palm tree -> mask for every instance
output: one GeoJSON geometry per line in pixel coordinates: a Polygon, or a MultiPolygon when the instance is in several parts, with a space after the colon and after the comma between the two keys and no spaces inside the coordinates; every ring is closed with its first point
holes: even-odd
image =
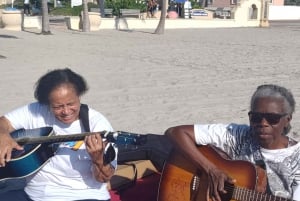
{"type": "Polygon", "coordinates": [[[46,3],[48,3],[47,0],[42,0],[42,29],[41,33],[46,35],[47,34],[51,34],[49,22],[48,4],[46,3]]]}
{"type": "Polygon", "coordinates": [[[160,19],[157,27],[154,33],[157,34],[163,34],[165,29],[165,22],[167,7],[167,0],[162,0],[162,4],[161,13],[160,19]]]}
{"type": "Polygon", "coordinates": [[[90,24],[88,11],[88,7],[87,0],[82,0],[83,9],[82,14],[82,31],[85,32],[89,32],[90,30],[90,24]]]}

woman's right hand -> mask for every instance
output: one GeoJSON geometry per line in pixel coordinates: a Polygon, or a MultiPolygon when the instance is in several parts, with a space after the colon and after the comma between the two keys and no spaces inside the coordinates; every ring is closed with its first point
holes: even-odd
{"type": "Polygon", "coordinates": [[[11,153],[13,149],[19,150],[23,150],[23,147],[19,145],[18,144],[10,135],[11,134],[7,134],[1,133],[0,136],[0,166],[2,167],[6,166],[4,165],[11,160],[11,153]]]}
{"type": "Polygon", "coordinates": [[[1,116],[0,119],[0,167],[4,167],[6,163],[10,161],[11,159],[11,154],[13,149],[20,150],[20,151],[23,150],[23,149],[24,148],[17,144],[17,142],[11,137],[10,133],[15,130],[12,126],[9,120],[7,119],[3,116],[1,116]]]}

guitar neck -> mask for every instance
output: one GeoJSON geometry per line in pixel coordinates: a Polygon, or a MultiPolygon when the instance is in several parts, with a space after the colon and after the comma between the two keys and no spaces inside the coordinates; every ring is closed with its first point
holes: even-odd
{"type": "Polygon", "coordinates": [[[140,145],[145,143],[146,141],[146,135],[143,135],[126,132],[121,131],[111,132],[104,131],[100,132],[90,132],[77,134],[65,135],[53,135],[37,137],[27,137],[21,138],[16,140],[19,145],[34,144],[50,143],[54,143],[72,141],[82,140],[87,136],[95,134],[100,133],[101,137],[105,139],[109,142],[114,142],[120,144],[129,144],[140,145]]]}
{"type": "Polygon", "coordinates": [[[248,189],[237,187],[232,187],[232,186],[228,188],[234,188],[232,198],[237,200],[244,201],[282,201],[296,201],[294,200],[275,196],[259,192],[250,190],[248,189]]]}

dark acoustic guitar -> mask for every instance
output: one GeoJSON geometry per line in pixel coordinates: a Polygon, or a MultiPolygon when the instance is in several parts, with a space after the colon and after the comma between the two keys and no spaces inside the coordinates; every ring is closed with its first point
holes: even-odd
{"type": "MultiPolygon", "coordinates": [[[[266,188],[267,182],[265,171],[261,168],[252,164],[250,162],[238,160],[230,160],[222,151],[222,153],[214,147],[210,146],[199,146],[198,150],[208,159],[232,178],[236,179],[238,181],[233,185],[225,182],[225,186],[226,194],[221,194],[222,201],[292,201],[294,200],[269,195],[264,193],[266,188]]],[[[179,152],[173,151],[163,170],[159,187],[158,201],[211,201],[209,194],[208,178],[206,174],[202,173],[184,157],[179,152]]]]}
{"type": "MultiPolygon", "coordinates": [[[[12,159],[7,163],[5,167],[0,167],[0,181],[9,179],[26,177],[34,173],[40,169],[55,153],[57,146],[50,146],[54,143],[62,142],[83,140],[86,136],[91,135],[97,132],[82,133],[78,134],[66,135],[55,135],[53,131],[52,127],[43,127],[36,129],[23,129],[14,131],[11,135],[17,142],[18,144],[23,146],[25,150],[21,151],[13,150],[12,153],[12,159]]],[[[147,139],[147,135],[143,135],[120,131],[112,132],[101,131],[100,133],[103,139],[104,138],[109,142],[113,142],[117,144],[131,145],[135,146],[145,144],[147,139]]]]}

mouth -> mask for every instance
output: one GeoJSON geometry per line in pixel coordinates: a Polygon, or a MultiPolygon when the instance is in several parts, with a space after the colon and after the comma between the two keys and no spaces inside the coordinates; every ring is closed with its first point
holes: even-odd
{"type": "Polygon", "coordinates": [[[270,137],[270,134],[263,133],[259,133],[261,134],[258,134],[258,137],[262,139],[265,139],[270,137]]]}
{"type": "Polygon", "coordinates": [[[256,135],[259,139],[266,139],[270,138],[271,134],[268,133],[264,131],[258,131],[257,130],[256,135]]]}
{"type": "Polygon", "coordinates": [[[72,120],[73,120],[74,116],[73,115],[69,115],[67,116],[62,116],[60,117],[63,122],[68,122],[72,120]]]}

